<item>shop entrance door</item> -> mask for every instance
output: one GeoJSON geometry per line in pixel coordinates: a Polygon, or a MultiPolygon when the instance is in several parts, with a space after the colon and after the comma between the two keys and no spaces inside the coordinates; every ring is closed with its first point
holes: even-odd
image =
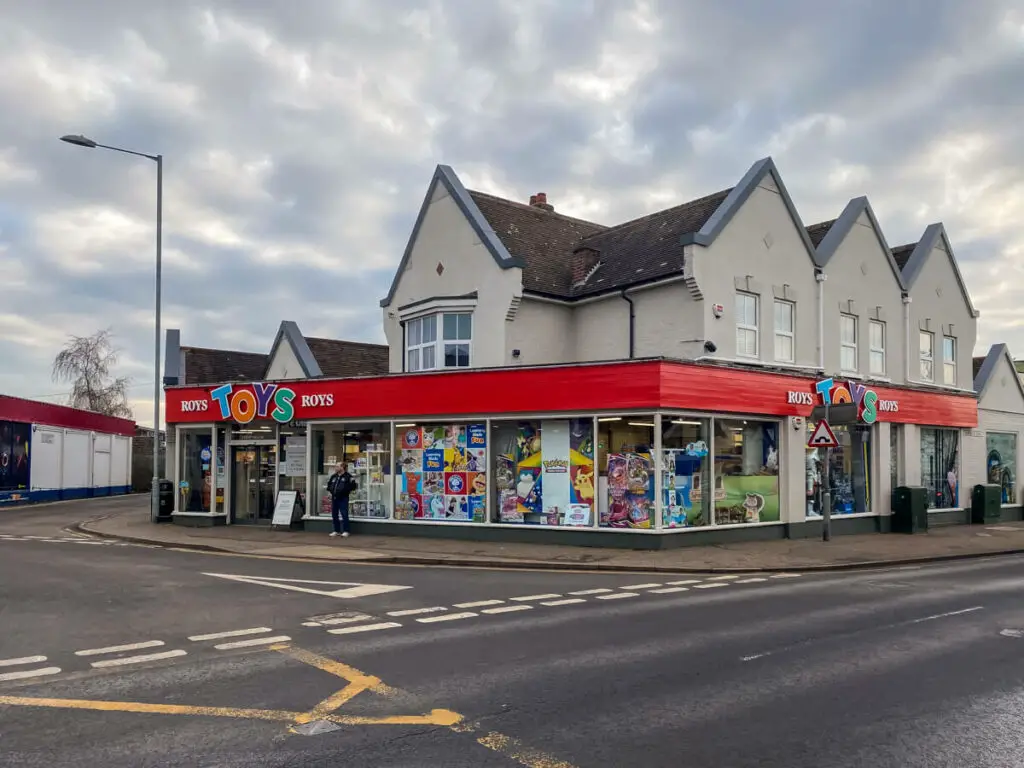
{"type": "Polygon", "coordinates": [[[232,484],[231,495],[232,523],[260,523],[269,524],[273,516],[276,474],[277,470],[277,450],[275,445],[262,445],[232,446],[232,484]]]}

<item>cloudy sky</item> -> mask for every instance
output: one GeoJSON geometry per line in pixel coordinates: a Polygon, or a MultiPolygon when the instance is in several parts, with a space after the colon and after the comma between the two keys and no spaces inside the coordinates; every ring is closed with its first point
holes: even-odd
{"type": "Polygon", "coordinates": [[[65,132],[165,156],[165,326],[181,328],[185,344],[266,351],[281,319],[295,319],[306,334],[383,342],[377,299],[385,294],[435,163],[451,164],[469,187],[521,199],[543,189],[560,211],[610,224],[729,186],[759,157],[773,155],[807,224],[836,216],[850,197],[868,194],[892,245],[916,240],[931,221],[944,221],[981,316],[978,351],[1000,340],[1024,357],[1024,0],[663,0],[207,0],[32,0],[0,1],[0,392],[59,401],[62,387],[49,379],[50,362],[68,336],[110,327],[123,351],[121,373],[131,377],[138,421],[151,424],[154,168],[150,161],[58,143],[65,132]]]}

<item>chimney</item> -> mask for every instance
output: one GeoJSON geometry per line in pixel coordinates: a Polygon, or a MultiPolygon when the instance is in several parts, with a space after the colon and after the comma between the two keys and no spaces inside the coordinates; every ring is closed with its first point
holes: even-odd
{"type": "Polygon", "coordinates": [[[552,212],[554,209],[552,205],[548,204],[546,194],[547,193],[541,192],[530,196],[530,206],[540,208],[547,211],[552,212]]]}
{"type": "Polygon", "coordinates": [[[571,284],[574,287],[580,286],[584,284],[591,273],[598,263],[599,254],[596,250],[589,248],[580,248],[572,253],[570,258],[571,284]]]}

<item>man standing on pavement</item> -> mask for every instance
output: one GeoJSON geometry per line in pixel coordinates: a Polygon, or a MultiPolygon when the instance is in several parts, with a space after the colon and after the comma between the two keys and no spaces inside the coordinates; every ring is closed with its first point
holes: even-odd
{"type": "Polygon", "coordinates": [[[349,511],[349,496],[357,487],[357,483],[349,472],[345,463],[339,463],[327,484],[327,490],[332,499],[332,512],[333,530],[330,536],[341,536],[346,537],[350,536],[349,511]]]}

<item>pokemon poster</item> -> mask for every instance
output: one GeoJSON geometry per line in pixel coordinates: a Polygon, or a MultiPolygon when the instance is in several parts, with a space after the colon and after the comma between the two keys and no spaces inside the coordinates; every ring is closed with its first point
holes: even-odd
{"type": "Polygon", "coordinates": [[[396,519],[412,519],[484,522],[486,514],[486,424],[456,425],[429,425],[407,428],[402,434],[402,449],[399,461],[400,473],[396,511],[396,519]]]}

